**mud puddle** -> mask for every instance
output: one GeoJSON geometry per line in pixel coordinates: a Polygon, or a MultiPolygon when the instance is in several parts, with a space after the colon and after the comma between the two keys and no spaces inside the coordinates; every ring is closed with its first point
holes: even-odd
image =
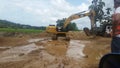
{"type": "MultiPolygon", "coordinates": [[[[67,42],[61,43],[62,42],[51,41],[51,43],[48,43],[46,46],[51,44],[52,45],[47,47],[48,49],[48,51],[47,52],[51,54],[51,53],[55,55],[64,55],[70,58],[72,58],[76,60],[78,59],[82,59],[85,55],[86,56],[83,52],[85,45],[78,40],[71,40],[68,44],[64,44],[67,42]],[[58,44],[54,45],[54,42],[58,44]],[[69,46],[68,47],[68,48],[65,47],[69,46]]],[[[20,46],[11,48],[6,50],[2,52],[0,56],[0,60],[5,61],[10,61],[17,58],[21,57],[25,55],[27,55],[33,51],[41,49],[45,49],[46,48],[42,46],[38,46],[34,43],[31,43],[31,44],[20,46]]],[[[42,38],[40,39],[32,39],[28,42],[31,42],[44,41],[45,39],[46,38],[42,38]]]]}
{"type": "Polygon", "coordinates": [[[35,39],[31,39],[27,41],[31,44],[24,45],[13,47],[0,47],[0,49],[4,50],[3,49],[5,50],[1,52],[0,57],[0,62],[4,62],[13,61],[17,61],[24,60],[24,56],[26,56],[34,51],[39,50],[39,49],[44,50],[44,47],[42,46],[38,46],[34,43],[36,42],[40,42],[44,43],[48,41],[45,41],[48,39],[45,38],[39,38],[35,39]]]}
{"type": "Polygon", "coordinates": [[[77,40],[71,40],[69,45],[68,48],[66,55],[67,56],[76,60],[79,59],[80,59],[86,56],[83,52],[85,45],[79,42],[81,41],[77,40]]]}
{"type": "Polygon", "coordinates": [[[12,61],[17,59],[32,52],[33,51],[41,48],[41,49],[45,47],[40,46],[36,46],[33,42],[32,44],[24,45],[25,46],[14,47],[2,52],[0,56],[0,62],[7,61],[12,61]]]}
{"type": "Polygon", "coordinates": [[[0,47],[0,49],[10,49],[11,47],[6,46],[8,47],[2,47],[4,46],[0,47]]]}
{"type": "Polygon", "coordinates": [[[49,36],[48,38],[37,38],[28,40],[29,43],[33,43],[37,42],[42,41],[50,40],[49,36]]]}
{"type": "Polygon", "coordinates": [[[3,46],[1,47],[0,48],[0,53],[13,47],[3,46]]]}
{"type": "MultiPolygon", "coordinates": [[[[29,61],[30,59],[30,62],[25,64],[22,68],[79,68],[80,66],[80,60],[77,59],[84,59],[82,58],[86,55],[83,52],[85,45],[83,44],[87,42],[82,41],[82,42],[79,40],[73,40],[69,41],[69,42],[64,40],[64,41],[59,40],[55,41],[50,40],[45,38],[41,38],[39,39],[31,39],[27,42],[30,42],[30,44],[26,45],[19,46],[13,47],[4,51],[0,54],[0,63],[14,62],[21,61],[29,61]],[[43,43],[41,44],[36,44],[36,42],[43,43]],[[77,60],[79,61],[76,61],[77,60]]],[[[14,68],[14,66],[12,67],[14,68]]]]}

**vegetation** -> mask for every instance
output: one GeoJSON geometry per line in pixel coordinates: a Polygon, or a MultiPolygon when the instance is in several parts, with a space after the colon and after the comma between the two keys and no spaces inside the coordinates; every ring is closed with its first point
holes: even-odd
{"type": "Polygon", "coordinates": [[[0,20],[0,32],[14,32],[27,33],[37,33],[41,32],[47,28],[43,26],[39,27],[27,25],[19,24],[8,21],[4,20],[0,20]]]}
{"type": "Polygon", "coordinates": [[[27,33],[39,33],[43,31],[43,30],[31,29],[20,29],[8,28],[0,28],[0,32],[14,32],[27,33]]]}
{"type": "Polygon", "coordinates": [[[45,30],[47,28],[43,26],[39,27],[27,25],[19,24],[5,20],[0,20],[0,32],[14,32],[27,33],[39,33],[45,30]]]}
{"type": "Polygon", "coordinates": [[[101,21],[104,14],[103,8],[105,5],[105,3],[101,0],[93,0],[92,3],[93,4],[89,6],[90,11],[91,10],[95,10],[96,15],[95,18],[95,22],[98,21],[102,22],[101,21]]]}
{"type": "MultiPolygon", "coordinates": [[[[75,22],[70,22],[66,28],[67,29],[71,31],[78,31],[79,30],[75,22]]],[[[66,19],[64,17],[62,20],[57,20],[56,22],[58,27],[59,26],[63,27],[63,26],[66,19]]]]}

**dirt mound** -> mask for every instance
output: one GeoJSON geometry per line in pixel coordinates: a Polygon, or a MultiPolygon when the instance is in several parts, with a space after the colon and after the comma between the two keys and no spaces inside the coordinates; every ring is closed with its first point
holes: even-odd
{"type": "Polygon", "coordinates": [[[25,33],[15,32],[0,32],[0,37],[22,37],[26,34],[25,33]]]}
{"type": "Polygon", "coordinates": [[[68,42],[64,41],[53,41],[46,43],[49,45],[47,46],[46,47],[47,52],[53,55],[57,56],[61,56],[66,55],[67,48],[68,46],[68,42]]]}
{"type": "Polygon", "coordinates": [[[82,66],[84,66],[84,68],[98,68],[98,65],[100,60],[102,56],[108,53],[110,53],[110,48],[111,38],[98,37],[94,39],[89,40],[91,41],[91,43],[87,43],[85,49],[84,48],[84,53],[88,55],[88,58],[83,61],[82,66]]]}
{"type": "Polygon", "coordinates": [[[37,38],[38,37],[42,38],[47,37],[51,37],[52,35],[46,32],[40,32],[42,33],[32,34],[31,33],[31,37],[37,38]]]}
{"type": "Polygon", "coordinates": [[[71,31],[67,34],[69,35],[71,39],[81,39],[79,40],[87,39],[87,37],[83,31],[71,31]]]}
{"type": "Polygon", "coordinates": [[[17,46],[25,44],[29,43],[27,41],[28,38],[22,37],[24,38],[12,37],[0,37],[0,46],[17,46]]]}

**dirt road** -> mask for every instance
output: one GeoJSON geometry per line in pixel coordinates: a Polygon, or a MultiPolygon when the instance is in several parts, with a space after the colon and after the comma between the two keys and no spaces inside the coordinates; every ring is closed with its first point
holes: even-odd
{"type": "MultiPolygon", "coordinates": [[[[81,37],[81,39],[74,39],[74,38],[71,34],[72,38],[70,42],[69,40],[69,42],[62,39],[60,39],[56,41],[51,40],[49,37],[42,37],[26,38],[12,38],[11,40],[13,42],[13,43],[5,45],[4,40],[7,41],[4,37],[4,39],[1,39],[3,45],[0,46],[0,68],[97,68],[100,58],[105,54],[109,52],[110,52],[110,40],[112,39],[106,38],[98,37],[95,39],[88,39],[81,37]],[[13,46],[14,45],[10,45],[14,43],[15,43],[17,44],[13,46]],[[14,42],[12,40],[17,40],[14,42]],[[23,42],[25,43],[22,43],[23,42]]],[[[8,39],[9,41],[10,39],[10,38],[8,39]]]]}

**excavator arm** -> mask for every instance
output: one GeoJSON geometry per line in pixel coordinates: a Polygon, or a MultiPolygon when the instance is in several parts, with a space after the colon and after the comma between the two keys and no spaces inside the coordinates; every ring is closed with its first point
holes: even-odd
{"type": "Polygon", "coordinates": [[[95,11],[93,10],[89,10],[91,11],[85,11],[74,14],[70,16],[65,20],[63,28],[66,28],[67,26],[70,22],[70,21],[84,17],[89,16],[89,17],[91,21],[91,29],[94,25],[94,23],[95,11]]]}

